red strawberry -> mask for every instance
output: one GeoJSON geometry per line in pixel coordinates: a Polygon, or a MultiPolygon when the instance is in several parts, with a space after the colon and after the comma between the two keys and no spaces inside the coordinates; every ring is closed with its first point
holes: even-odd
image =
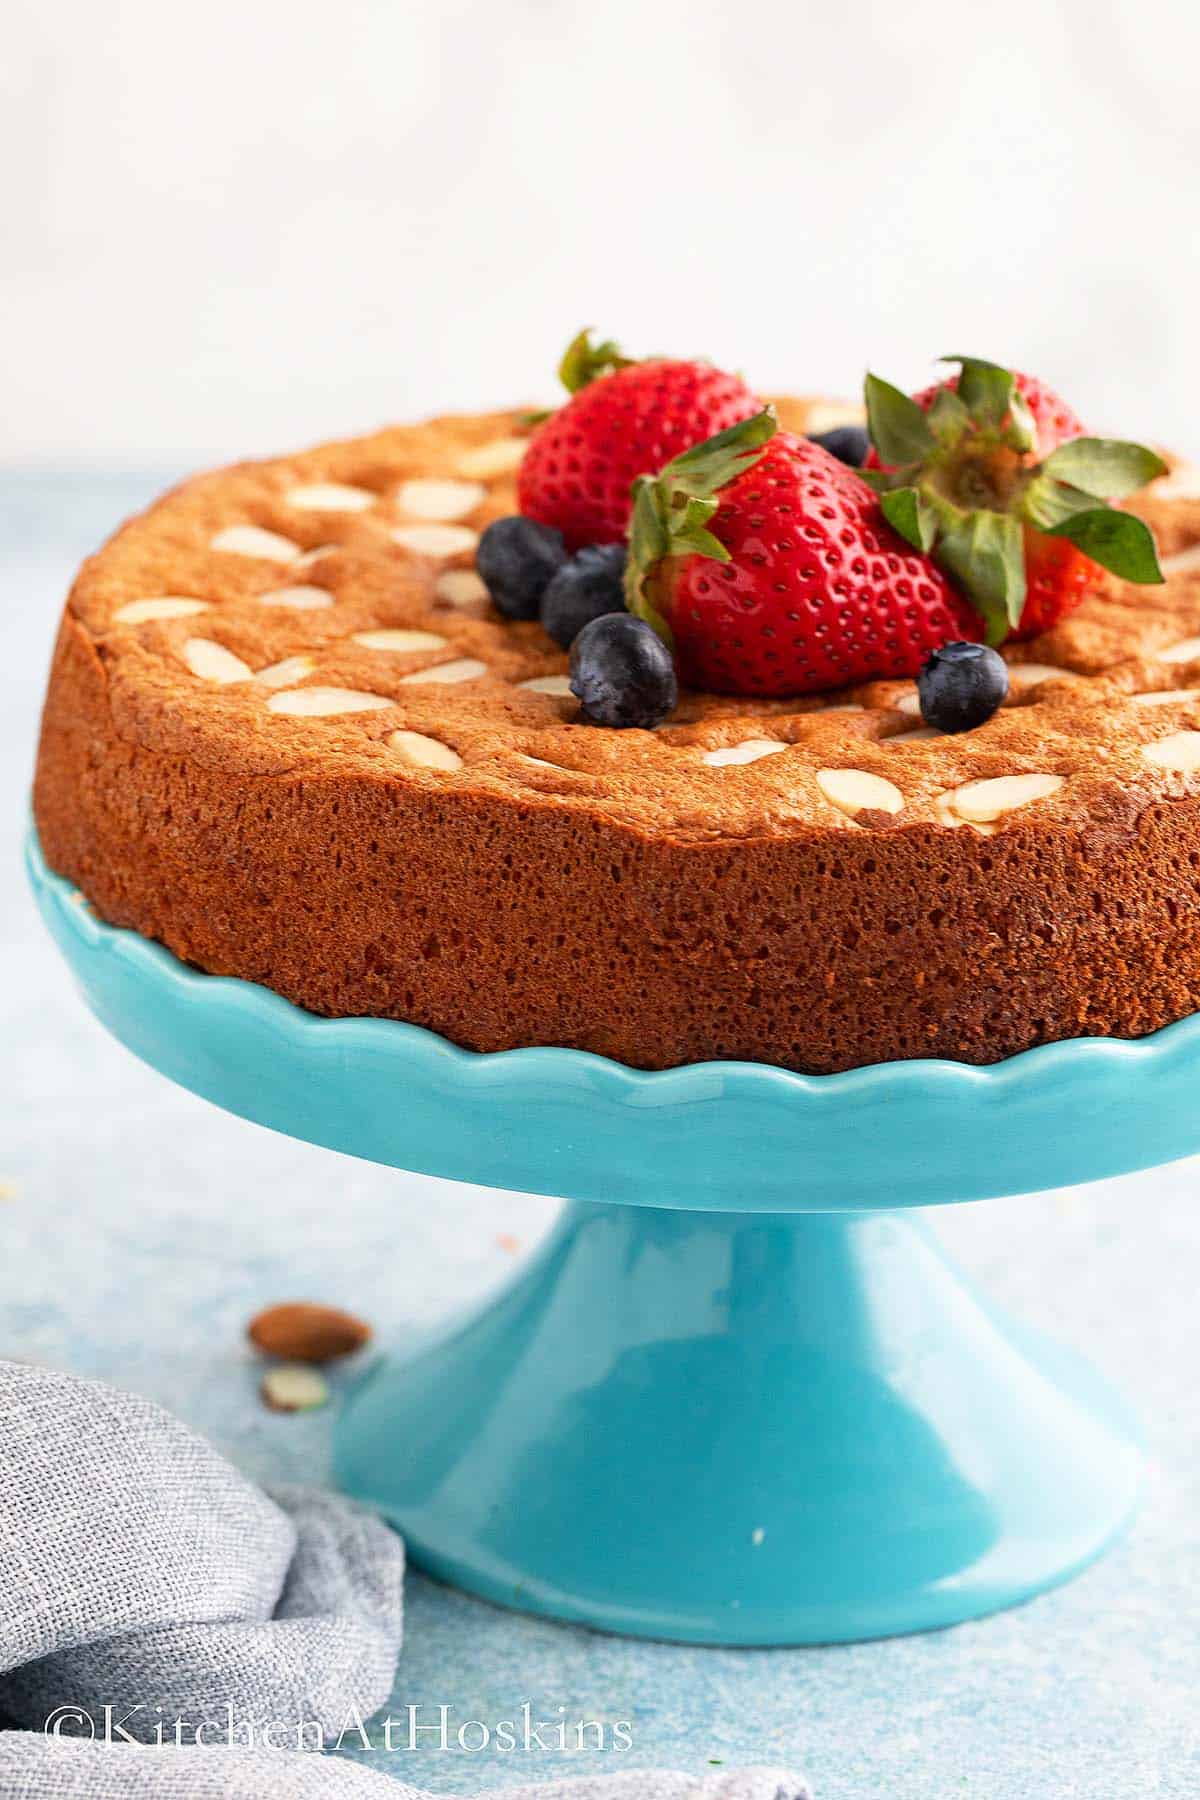
{"type": "Polygon", "coordinates": [[[518,494],[522,514],[562,531],[569,549],[623,540],[630,517],[632,484],[639,475],[653,473],[682,451],[758,411],[760,403],[741,379],[702,362],[656,359],[631,363],[610,342],[593,347],[585,331],[568,349],[559,372],[573,396],[536,431],[520,467],[518,494]]]}
{"type": "Polygon", "coordinates": [[[764,696],[830,689],[874,677],[914,677],[928,653],[951,639],[978,639],[982,623],[934,565],[888,526],[875,496],[857,474],[812,441],[778,431],[770,408],[672,461],[659,476],[638,482],[627,572],[628,606],[673,642],[681,676],[690,686],[764,696]]]}
{"type": "Polygon", "coordinates": [[[1076,608],[1099,577],[1099,565],[1134,583],[1162,581],[1152,537],[1142,521],[1110,507],[1162,472],[1162,460],[1141,446],[1085,436],[1074,413],[1043,383],[978,359],[959,358],[961,373],[913,397],[872,376],[867,376],[866,395],[873,450],[863,477],[879,492],[885,516],[911,544],[929,553],[986,621],[988,643],[1030,637],[1048,629],[1076,608]]]}
{"type": "Polygon", "coordinates": [[[1101,573],[1099,566],[1064,537],[1052,537],[1024,526],[1023,535],[1027,592],[1018,627],[1009,633],[1010,641],[1023,641],[1045,632],[1077,609],[1101,573]]]}
{"type": "MultiPolygon", "coordinates": [[[[1065,441],[1085,434],[1085,429],[1072,408],[1041,380],[1018,371],[1011,371],[1016,390],[1024,400],[1036,429],[1036,454],[1044,458],[1065,441]]],[[[911,397],[927,413],[944,385],[957,393],[960,378],[956,373],[943,383],[934,383],[911,397]]],[[[865,466],[872,468],[881,467],[877,451],[872,447],[865,466]]]]}
{"type": "MultiPolygon", "coordinates": [[[[1043,633],[1078,608],[1100,573],[1098,565],[1064,538],[1053,538],[1027,527],[1023,529],[1027,590],[1019,625],[1008,634],[1012,641],[1023,641],[1043,633]]],[[[1029,458],[1046,458],[1065,441],[1086,435],[1083,424],[1069,404],[1043,381],[1019,371],[1012,371],[1016,390],[1024,399],[1036,429],[1036,448],[1029,458]]],[[[925,412],[929,411],[941,384],[933,384],[913,396],[925,412]]],[[[955,374],[948,384],[957,392],[959,377],[955,374]]]]}

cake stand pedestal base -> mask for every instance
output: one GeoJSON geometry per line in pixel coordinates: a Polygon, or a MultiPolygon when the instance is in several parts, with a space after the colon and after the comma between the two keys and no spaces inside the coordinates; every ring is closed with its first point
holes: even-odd
{"type": "Polygon", "coordinates": [[[1018,1602],[1068,1577],[1102,1550],[1135,1507],[1142,1459],[1124,1406],[1081,1358],[999,1318],[909,1212],[752,1214],[571,1203],[541,1250],[497,1298],[373,1372],[354,1396],[338,1431],[337,1476],[344,1488],[381,1508],[405,1533],[415,1562],[436,1576],[505,1605],[624,1633],[703,1643],[800,1644],[861,1639],[949,1625],[1018,1602]]]}

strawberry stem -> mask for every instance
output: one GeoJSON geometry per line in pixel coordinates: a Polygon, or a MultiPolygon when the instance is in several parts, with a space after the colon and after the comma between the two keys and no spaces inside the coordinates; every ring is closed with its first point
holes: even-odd
{"type": "Polygon", "coordinates": [[[624,355],[614,340],[604,340],[593,346],[591,339],[591,328],[585,328],[574,337],[563,354],[557,372],[560,380],[569,393],[573,394],[601,376],[631,365],[634,360],[624,355]]]}
{"type": "Polygon", "coordinates": [[[930,556],[954,581],[986,622],[988,643],[998,643],[1020,624],[1027,591],[1025,531],[1064,537],[1095,562],[1127,581],[1152,584],[1163,580],[1152,535],[1142,519],[1110,507],[1162,474],[1166,466],[1154,452],[1138,444],[1079,436],[1064,442],[1040,463],[1036,459],[1037,427],[1013,372],[979,358],[952,357],[961,366],[955,388],[943,383],[926,410],[909,395],[868,373],[864,389],[871,439],[883,467],[861,473],[878,493],[888,522],[909,542],[930,556]]]}
{"type": "Polygon", "coordinates": [[[759,413],[736,424],[673,459],[656,476],[640,475],[633,485],[633,503],[625,579],[626,607],[651,625],[670,646],[672,639],[670,628],[655,600],[655,576],[660,564],[668,558],[696,554],[723,562],[729,561],[729,551],[706,527],[719,507],[718,492],[759,460],[779,424],[773,407],[768,406],[759,413]]]}

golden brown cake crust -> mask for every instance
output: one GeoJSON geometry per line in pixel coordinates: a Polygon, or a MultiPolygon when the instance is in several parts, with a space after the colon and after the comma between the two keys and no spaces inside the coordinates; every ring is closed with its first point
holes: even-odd
{"type": "MultiPolygon", "coordinates": [[[[690,693],[658,732],[612,732],[582,725],[563,683],[566,659],[536,624],[508,624],[489,609],[470,573],[478,530],[514,507],[517,414],[444,419],[197,478],[163,498],[84,565],[69,599],[53,664],[35,785],[35,813],[46,857],[110,921],[152,936],[201,969],[260,981],[315,1013],[404,1018],[481,1051],[544,1043],[589,1049],[643,1068],[731,1056],[818,1072],[930,1054],[984,1062],[1063,1036],[1143,1034],[1200,1007],[1200,560],[1200,490],[1184,468],[1154,486],[1142,506],[1173,565],[1166,588],[1138,591],[1108,580],[1068,623],[1013,653],[1013,697],[985,727],[953,738],[922,732],[912,682],[882,681],[806,701],[758,702],[690,693]]],[[[831,423],[827,403],[783,401],[788,428],[831,423]]]]}

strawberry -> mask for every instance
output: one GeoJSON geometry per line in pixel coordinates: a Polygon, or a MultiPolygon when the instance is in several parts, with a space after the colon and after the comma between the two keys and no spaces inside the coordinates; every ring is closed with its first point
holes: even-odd
{"type": "Polygon", "coordinates": [[[928,653],[949,640],[978,639],[982,623],[928,558],[908,545],[885,520],[878,500],[859,475],[813,441],[779,431],[769,408],[669,462],[659,475],[637,481],[626,578],[627,605],[673,644],[682,680],[697,688],[749,694],[782,695],[827,689],[870,678],[915,676],[928,653]]]}
{"type": "Polygon", "coordinates": [[[915,547],[927,551],[982,616],[989,644],[1030,637],[1050,628],[1077,607],[1104,568],[1131,582],[1162,582],[1153,539],[1144,522],[1111,506],[1163,472],[1161,458],[1139,445],[1085,436],[1074,413],[1045,384],[979,359],[957,357],[961,373],[912,397],[869,374],[865,389],[873,451],[862,477],[877,490],[887,520],[915,547]]]}
{"type": "Polygon", "coordinates": [[[1026,579],[1026,595],[1018,626],[1008,633],[1010,641],[1025,641],[1050,629],[1078,608],[1100,573],[1098,565],[1064,537],[1051,536],[1025,526],[1022,531],[1026,579]]]}
{"type": "Polygon", "coordinates": [[[682,451],[758,411],[761,403],[739,378],[703,362],[659,359],[631,362],[609,341],[593,346],[586,331],[570,344],[558,372],[572,397],[536,430],[520,468],[518,495],[520,510],[526,516],[561,531],[571,551],[586,545],[621,542],[629,522],[632,484],[638,476],[656,471],[682,451]]]}
{"type": "MultiPolygon", "coordinates": [[[[1085,435],[1084,427],[1071,407],[1043,382],[1018,371],[1012,371],[1016,392],[1023,398],[1036,431],[1036,450],[1038,455],[1047,456],[1062,443],[1072,438],[1085,435]]],[[[954,374],[944,383],[932,384],[911,397],[927,414],[944,385],[957,393],[960,377],[954,374]]],[[[872,468],[881,467],[877,453],[873,447],[869,453],[866,466],[872,468]]]]}

